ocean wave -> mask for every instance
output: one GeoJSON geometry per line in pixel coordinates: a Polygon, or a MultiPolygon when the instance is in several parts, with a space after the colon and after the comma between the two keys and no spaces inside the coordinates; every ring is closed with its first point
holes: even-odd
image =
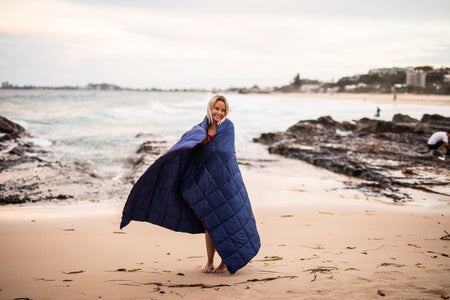
{"type": "Polygon", "coordinates": [[[45,138],[39,137],[24,137],[21,139],[25,142],[30,142],[36,146],[42,148],[50,148],[53,144],[53,142],[45,138]]]}

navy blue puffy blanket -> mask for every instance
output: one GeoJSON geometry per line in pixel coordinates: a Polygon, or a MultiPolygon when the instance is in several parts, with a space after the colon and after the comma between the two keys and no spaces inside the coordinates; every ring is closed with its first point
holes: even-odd
{"type": "Polygon", "coordinates": [[[202,233],[208,231],[219,254],[232,274],[247,264],[257,253],[260,247],[260,241],[247,192],[236,159],[234,141],[234,127],[232,122],[227,119],[217,128],[216,137],[204,145],[200,144],[205,137],[209,125],[206,116],[203,121],[184,134],[179,141],[166,153],[154,162],[140,178],[131,190],[124,208],[120,228],[124,227],[132,220],[149,222],[176,231],[191,233],[202,233]]]}

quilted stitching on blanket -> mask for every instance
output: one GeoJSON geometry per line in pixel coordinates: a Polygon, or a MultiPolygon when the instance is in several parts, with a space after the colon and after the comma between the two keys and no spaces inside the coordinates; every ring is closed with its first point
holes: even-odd
{"type": "Polygon", "coordinates": [[[222,124],[218,126],[216,137],[205,145],[198,144],[205,138],[208,125],[206,117],[202,122],[183,135],[179,142],[153,164],[141,177],[131,191],[123,211],[121,229],[132,220],[150,222],[177,231],[192,233],[201,233],[206,229],[209,233],[219,254],[226,264],[230,273],[234,273],[248,263],[257,253],[260,247],[260,241],[250,203],[244,183],[237,163],[234,145],[234,130],[233,123],[228,119],[222,124]]]}

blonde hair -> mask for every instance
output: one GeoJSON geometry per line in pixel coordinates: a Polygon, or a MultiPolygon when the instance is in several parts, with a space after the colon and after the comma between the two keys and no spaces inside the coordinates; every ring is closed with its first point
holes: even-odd
{"type": "Polygon", "coordinates": [[[225,121],[227,116],[229,112],[229,104],[226,98],[222,95],[214,95],[209,101],[207,107],[207,116],[209,124],[212,124],[213,120],[212,113],[212,111],[216,103],[219,101],[223,102],[225,105],[225,116],[218,122],[218,126],[219,125],[225,121]]]}

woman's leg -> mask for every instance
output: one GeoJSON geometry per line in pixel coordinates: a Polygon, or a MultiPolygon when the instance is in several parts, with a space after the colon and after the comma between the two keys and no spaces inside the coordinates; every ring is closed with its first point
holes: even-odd
{"type": "Polygon", "coordinates": [[[215,247],[211,238],[208,232],[206,230],[205,233],[206,248],[207,254],[207,263],[203,269],[202,268],[202,272],[206,273],[210,273],[213,272],[214,268],[213,263],[215,251],[215,247]]]}

